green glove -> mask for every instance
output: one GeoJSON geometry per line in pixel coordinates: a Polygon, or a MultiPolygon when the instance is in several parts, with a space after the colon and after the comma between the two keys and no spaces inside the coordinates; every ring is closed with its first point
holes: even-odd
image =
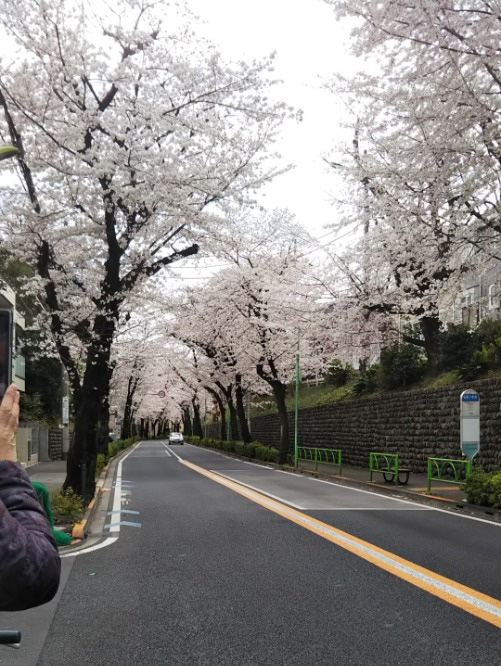
{"type": "Polygon", "coordinates": [[[17,148],[13,146],[3,146],[1,147],[0,148],[0,161],[14,156],[18,154],[20,154],[21,151],[17,148]]]}

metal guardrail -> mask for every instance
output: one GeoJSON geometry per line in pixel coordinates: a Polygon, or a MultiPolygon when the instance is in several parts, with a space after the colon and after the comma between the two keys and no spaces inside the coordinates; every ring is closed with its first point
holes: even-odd
{"type": "Polygon", "coordinates": [[[431,485],[432,481],[438,481],[446,483],[460,484],[464,484],[472,472],[472,462],[467,459],[458,460],[435,458],[429,457],[427,466],[428,488],[428,493],[431,493],[431,485]]]}
{"type": "Polygon", "coordinates": [[[342,474],[342,450],[340,449],[309,447],[298,447],[298,460],[302,460],[314,463],[316,472],[318,469],[318,464],[327,464],[334,465],[339,467],[339,474],[342,474]]]}
{"type": "Polygon", "coordinates": [[[373,473],[376,472],[382,473],[386,481],[386,474],[390,474],[393,475],[393,481],[397,486],[399,483],[399,454],[395,454],[379,452],[370,452],[370,482],[372,482],[373,473]]]}

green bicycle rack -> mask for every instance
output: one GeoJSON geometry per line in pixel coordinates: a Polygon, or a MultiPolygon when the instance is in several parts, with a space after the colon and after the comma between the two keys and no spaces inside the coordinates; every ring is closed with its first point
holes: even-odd
{"type": "Polygon", "coordinates": [[[410,475],[410,470],[399,467],[399,454],[395,454],[379,452],[370,452],[370,482],[372,482],[374,473],[382,473],[385,482],[392,482],[396,485],[407,483],[410,475]],[[399,479],[399,474],[405,475],[405,480],[399,479]],[[386,478],[390,475],[390,479],[386,478]]]}
{"type": "Polygon", "coordinates": [[[428,493],[431,493],[431,485],[432,481],[439,481],[445,483],[464,484],[472,472],[472,462],[467,459],[458,460],[435,458],[429,457],[427,466],[428,488],[428,493]]]}
{"type": "Polygon", "coordinates": [[[298,460],[302,460],[313,463],[315,466],[315,471],[318,471],[318,464],[328,464],[338,466],[340,475],[342,472],[342,453],[341,449],[322,448],[312,447],[298,447],[298,460]]]}

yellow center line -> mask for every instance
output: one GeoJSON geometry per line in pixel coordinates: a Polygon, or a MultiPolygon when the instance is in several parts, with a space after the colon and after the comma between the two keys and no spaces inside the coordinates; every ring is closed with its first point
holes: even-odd
{"type": "Polygon", "coordinates": [[[237,483],[184,460],[179,460],[182,464],[196,472],[232,490],[262,506],[381,568],[388,572],[497,627],[501,629],[501,601],[438,574],[332,526],[237,483]]]}

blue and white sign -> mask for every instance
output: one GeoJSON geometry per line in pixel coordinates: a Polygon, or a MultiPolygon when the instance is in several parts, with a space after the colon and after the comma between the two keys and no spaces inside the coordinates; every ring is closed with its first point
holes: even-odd
{"type": "Polygon", "coordinates": [[[473,460],[474,456],[478,454],[480,449],[480,396],[474,389],[468,389],[462,392],[460,400],[460,425],[461,447],[462,452],[469,460],[473,460]]]}

